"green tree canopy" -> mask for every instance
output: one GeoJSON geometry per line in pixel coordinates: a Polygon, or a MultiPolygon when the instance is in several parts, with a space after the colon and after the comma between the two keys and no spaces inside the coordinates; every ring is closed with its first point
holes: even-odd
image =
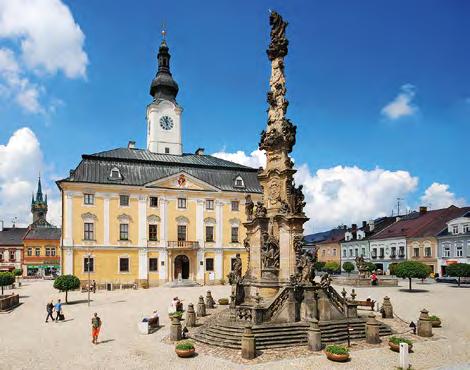
{"type": "Polygon", "coordinates": [[[13,272],[14,276],[22,276],[23,272],[23,270],[21,269],[14,269],[13,272]]]}
{"type": "Polygon", "coordinates": [[[325,263],[326,262],[322,262],[318,261],[319,262],[315,262],[314,267],[316,271],[322,271],[324,269],[325,263]]]}
{"type": "Polygon", "coordinates": [[[340,268],[340,264],[334,261],[327,261],[324,266],[324,270],[325,270],[330,273],[337,272],[340,268]]]}
{"type": "Polygon", "coordinates": [[[449,276],[456,277],[458,278],[458,285],[460,288],[461,281],[461,277],[470,277],[470,264],[460,263],[455,264],[447,265],[446,272],[449,276]]]}
{"type": "Polygon", "coordinates": [[[376,265],[374,263],[370,262],[366,262],[367,271],[370,273],[371,273],[376,270],[376,265]]]}
{"type": "Polygon", "coordinates": [[[347,272],[348,274],[354,270],[355,268],[354,264],[351,262],[348,261],[344,262],[342,266],[343,270],[347,272]]]}
{"type": "Polygon", "coordinates": [[[15,281],[15,277],[13,273],[9,272],[0,272],[0,280],[1,292],[2,296],[4,292],[4,287],[7,286],[12,285],[15,281]]]}
{"type": "Polygon", "coordinates": [[[389,266],[390,274],[392,275],[396,275],[396,266],[399,264],[395,262],[393,264],[392,262],[389,266]]]}
{"type": "Polygon", "coordinates": [[[412,291],[412,278],[417,278],[422,279],[426,278],[430,274],[431,270],[429,266],[423,263],[416,261],[405,261],[397,264],[395,268],[395,276],[402,278],[409,278],[409,290],[412,291]]]}
{"type": "Polygon", "coordinates": [[[66,293],[65,298],[66,303],[68,303],[68,291],[78,289],[80,286],[80,281],[76,276],[72,275],[63,275],[58,277],[57,277],[54,282],[54,288],[60,290],[58,291],[63,291],[66,293]]]}

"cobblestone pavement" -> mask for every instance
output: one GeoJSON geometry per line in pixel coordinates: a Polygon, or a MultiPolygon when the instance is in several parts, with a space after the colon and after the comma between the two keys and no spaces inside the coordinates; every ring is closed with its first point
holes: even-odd
{"type": "MultiPolygon", "coordinates": [[[[53,289],[51,281],[27,282],[16,291],[20,294],[22,305],[9,314],[0,314],[0,369],[223,369],[394,369],[398,364],[398,355],[388,349],[385,345],[371,346],[361,343],[354,344],[351,350],[352,361],[345,364],[336,364],[328,361],[322,353],[310,353],[304,346],[277,351],[263,351],[258,358],[252,361],[241,361],[238,351],[209,347],[196,342],[198,355],[190,359],[180,359],[175,355],[173,345],[167,344],[164,339],[169,334],[169,323],[167,307],[172,297],[176,295],[184,299],[184,303],[196,303],[198,297],[210,289],[215,299],[229,296],[230,286],[220,286],[185,288],[160,288],[106,292],[99,292],[93,296],[91,306],[87,307],[86,294],[75,292],[69,293],[70,304],[64,306],[66,321],[57,323],[45,323],[45,305],[49,299],[65,298],[53,289]],[[137,330],[137,322],[156,308],[160,313],[162,328],[151,335],[140,335],[137,330]],[[98,346],[92,345],[90,335],[90,321],[92,313],[97,311],[104,322],[98,346]]],[[[470,352],[467,347],[470,340],[470,323],[468,312],[470,301],[470,289],[438,284],[413,284],[423,292],[411,293],[399,290],[406,287],[406,281],[397,288],[356,288],[359,300],[368,297],[381,301],[386,294],[390,297],[396,313],[405,321],[416,320],[420,309],[425,308],[443,319],[443,327],[435,330],[435,337],[425,340],[419,339],[415,344],[410,359],[414,369],[459,369],[470,368],[470,352]]],[[[406,325],[398,320],[393,324],[406,330],[406,325]]]]}

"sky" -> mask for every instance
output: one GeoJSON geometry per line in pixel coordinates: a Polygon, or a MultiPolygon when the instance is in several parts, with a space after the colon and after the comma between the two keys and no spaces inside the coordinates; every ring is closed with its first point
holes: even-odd
{"type": "Polygon", "coordinates": [[[49,220],[60,226],[60,195],[55,182],[77,166],[82,155],[125,146],[129,140],[135,140],[140,148],[146,148],[146,107],[151,101],[149,85],[156,72],[156,56],[161,39],[161,24],[166,25],[172,73],[180,88],[177,100],[183,108],[183,145],[186,153],[203,146],[208,153],[256,167],[263,164],[264,154],[257,150],[259,134],[266,124],[266,104],[270,67],[265,51],[269,42],[268,9],[278,10],[288,22],[289,53],[286,59],[287,97],[290,102],[287,116],[297,125],[297,142],[292,154],[297,167],[296,182],[303,185],[307,203],[306,233],[396,213],[397,198],[401,198],[401,209],[406,211],[424,205],[432,209],[470,203],[468,140],[470,136],[470,21],[470,2],[425,0],[381,2],[375,0],[353,1],[203,1],[130,1],[0,0],[0,219],[9,224],[16,217],[19,225],[31,222],[30,200],[40,172],[50,200],[49,220]]]}

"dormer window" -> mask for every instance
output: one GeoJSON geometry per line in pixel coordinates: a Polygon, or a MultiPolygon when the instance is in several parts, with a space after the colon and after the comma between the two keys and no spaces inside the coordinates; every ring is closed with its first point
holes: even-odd
{"type": "Polygon", "coordinates": [[[234,186],[239,188],[243,188],[245,186],[244,183],[243,178],[241,176],[237,176],[235,180],[235,182],[234,186]]]}
{"type": "Polygon", "coordinates": [[[470,224],[464,224],[463,227],[463,232],[466,233],[470,233],[470,224]]]}
{"type": "Polygon", "coordinates": [[[452,234],[458,234],[458,225],[453,225],[452,228],[452,234]]]}
{"type": "Polygon", "coordinates": [[[122,178],[121,175],[120,170],[117,168],[115,167],[111,170],[110,175],[110,179],[115,180],[120,180],[122,178]]]}

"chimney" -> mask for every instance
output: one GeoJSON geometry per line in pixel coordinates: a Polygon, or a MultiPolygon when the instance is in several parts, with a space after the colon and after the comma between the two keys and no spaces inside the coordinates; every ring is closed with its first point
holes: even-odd
{"type": "Polygon", "coordinates": [[[427,207],[425,206],[420,206],[419,209],[419,214],[422,215],[426,214],[427,212],[427,207]]]}
{"type": "Polygon", "coordinates": [[[200,155],[200,156],[204,155],[204,148],[198,148],[195,152],[196,155],[200,155]]]}
{"type": "Polygon", "coordinates": [[[135,146],[136,142],[132,140],[131,139],[128,143],[128,149],[135,149],[135,146]]]}
{"type": "Polygon", "coordinates": [[[369,220],[368,225],[369,223],[369,231],[371,232],[373,231],[375,227],[375,223],[374,220],[369,220]]]}
{"type": "Polygon", "coordinates": [[[2,220],[0,220],[0,232],[3,231],[4,225],[4,221],[2,220]]]}
{"type": "Polygon", "coordinates": [[[351,227],[354,232],[357,228],[357,224],[352,224],[352,227],[351,227]]]}
{"type": "Polygon", "coordinates": [[[367,222],[366,221],[362,221],[362,228],[365,228],[367,226],[367,222]]]}

